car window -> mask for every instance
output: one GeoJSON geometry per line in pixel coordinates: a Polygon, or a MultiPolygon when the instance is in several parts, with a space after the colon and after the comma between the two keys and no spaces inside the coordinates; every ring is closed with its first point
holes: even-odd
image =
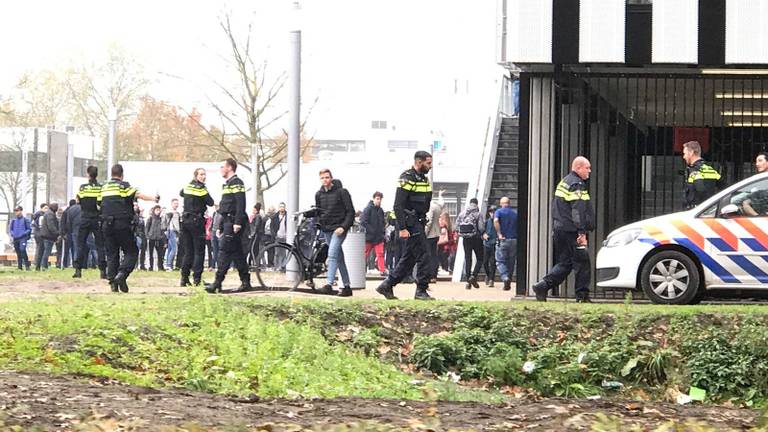
{"type": "Polygon", "coordinates": [[[706,209],[697,216],[700,218],[715,218],[717,214],[718,204],[717,202],[706,209]]]}
{"type": "Polygon", "coordinates": [[[723,198],[720,202],[720,208],[726,205],[731,204],[736,205],[739,209],[739,214],[748,217],[763,217],[768,216],[768,179],[764,179],[759,181],[751,183],[742,187],[723,198]]]}

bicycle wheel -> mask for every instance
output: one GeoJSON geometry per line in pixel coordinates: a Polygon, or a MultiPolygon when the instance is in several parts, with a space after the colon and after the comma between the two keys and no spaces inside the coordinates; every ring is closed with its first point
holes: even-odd
{"type": "Polygon", "coordinates": [[[263,289],[296,289],[300,283],[304,280],[303,273],[303,263],[299,256],[287,245],[275,243],[266,246],[257,252],[258,260],[254,260],[252,266],[263,289]]]}
{"type": "Polygon", "coordinates": [[[313,253],[310,266],[310,273],[306,275],[307,279],[307,283],[311,288],[315,289],[315,284],[313,278],[319,277],[327,272],[326,262],[327,258],[328,248],[327,244],[322,244],[322,246],[313,253]]]}

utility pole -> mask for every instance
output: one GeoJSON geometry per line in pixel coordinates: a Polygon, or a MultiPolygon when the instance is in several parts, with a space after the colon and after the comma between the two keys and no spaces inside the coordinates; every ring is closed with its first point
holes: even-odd
{"type": "MultiPolygon", "coordinates": [[[[289,32],[290,55],[289,64],[289,81],[288,85],[289,95],[289,115],[287,156],[288,166],[288,186],[287,213],[292,215],[299,211],[300,155],[300,136],[301,62],[301,40],[302,36],[299,19],[300,3],[296,0],[293,5],[294,25],[289,32]]],[[[292,223],[287,223],[287,242],[292,245],[296,232],[296,226],[292,223]]]]}
{"type": "Polygon", "coordinates": [[[252,181],[252,188],[253,204],[255,205],[258,201],[258,175],[258,169],[257,171],[258,163],[257,144],[253,139],[250,143],[251,151],[251,172],[253,176],[252,181]]]}
{"type": "Polygon", "coordinates": [[[115,164],[114,153],[115,142],[116,132],[117,110],[115,107],[110,107],[108,113],[108,140],[107,163],[107,167],[105,171],[107,174],[107,178],[109,178],[109,174],[112,166],[115,164]]]}

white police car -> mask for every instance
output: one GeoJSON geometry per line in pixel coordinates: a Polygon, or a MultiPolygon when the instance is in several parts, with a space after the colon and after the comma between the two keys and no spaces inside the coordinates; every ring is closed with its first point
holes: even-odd
{"type": "Polygon", "coordinates": [[[761,173],[744,180],[720,192],[692,210],[653,218],[627,225],[612,232],[607,238],[597,256],[596,265],[597,286],[607,288],[642,289],[652,302],[664,304],[688,304],[698,302],[706,290],[736,289],[743,290],[768,289],[768,173],[761,173]]]}

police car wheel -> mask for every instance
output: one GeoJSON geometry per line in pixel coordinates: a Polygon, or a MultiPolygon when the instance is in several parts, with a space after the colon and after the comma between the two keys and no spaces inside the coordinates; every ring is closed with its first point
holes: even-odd
{"type": "Polygon", "coordinates": [[[644,265],[641,271],[641,285],[646,295],[653,303],[662,304],[691,304],[697,296],[699,288],[700,276],[698,268],[692,259],[681,252],[668,250],[660,252],[652,256],[644,265]]]}

